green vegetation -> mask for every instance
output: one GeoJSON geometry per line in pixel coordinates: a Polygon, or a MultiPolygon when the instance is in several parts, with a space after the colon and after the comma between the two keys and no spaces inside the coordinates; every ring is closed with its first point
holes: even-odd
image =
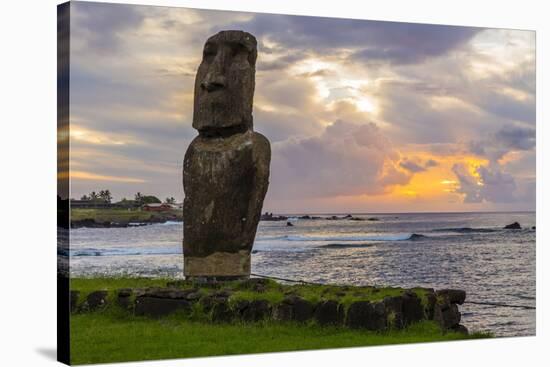
{"type": "MultiPolygon", "coordinates": [[[[228,323],[211,323],[200,302],[193,304],[191,311],[186,313],[178,313],[159,319],[135,316],[115,303],[115,290],[126,288],[167,287],[189,288],[197,286],[193,282],[180,280],[141,278],[71,278],[71,289],[80,291],[80,304],[91,291],[102,290],[109,291],[107,307],[97,311],[79,313],[71,315],[71,342],[72,364],[100,363],[171,358],[178,358],[317,349],[470,339],[491,337],[485,333],[476,333],[469,336],[453,332],[443,333],[435,322],[425,321],[414,324],[406,329],[376,332],[338,327],[321,327],[312,320],[304,324],[289,322],[277,322],[266,320],[254,323],[235,321],[228,323]]],[[[271,281],[263,284],[261,293],[254,289],[258,284],[235,281],[201,287],[200,292],[207,293],[223,290],[231,290],[230,305],[242,300],[266,299],[273,304],[281,302],[286,295],[295,294],[312,301],[336,299],[348,304],[357,300],[379,300],[387,296],[399,295],[403,290],[398,288],[387,288],[309,285],[286,285],[271,281]]],[[[423,290],[418,288],[417,292],[422,298],[423,290]]]]}
{"type": "Polygon", "coordinates": [[[468,336],[452,332],[443,334],[435,322],[420,322],[404,330],[379,333],[335,327],[320,327],[314,324],[276,323],[271,322],[249,323],[215,324],[193,321],[181,315],[175,315],[158,320],[133,316],[120,310],[107,309],[99,312],[75,315],[71,316],[71,362],[75,364],[100,363],[171,358],[183,358],[207,356],[304,350],[409,343],[461,340],[489,337],[487,334],[475,334],[468,336]]]}

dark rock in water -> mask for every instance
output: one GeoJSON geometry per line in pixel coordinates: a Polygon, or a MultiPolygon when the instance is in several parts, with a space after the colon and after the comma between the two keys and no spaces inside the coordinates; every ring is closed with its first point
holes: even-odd
{"type": "Polygon", "coordinates": [[[357,221],[365,221],[366,219],[358,217],[353,217],[351,218],[350,219],[350,220],[357,221]]]}
{"type": "Polygon", "coordinates": [[[265,212],[267,213],[262,214],[260,220],[265,221],[284,221],[288,220],[288,217],[279,215],[274,216],[273,213],[265,212]]]}
{"type": "Polygon", "coordinates": [[[536,230],[536,226],[532,226],[531,230],[532,228],[532,230],[536,230]]]}
{"type": "Polygon", "coordinates": [[[339,325],[343,323],[344,319],[344,307],[336,301],[332,300],[328,300],[321,303],[317,306],[314,313],[314,317],[317,322],[322,326],[329,325],[339,325]]]}
{"type": "Polygon", "coordinates": [[[99,290],[101,291],[96,291],[92,292],[87,296],[86,301],[86,305],[88,309],[92,311],[100,308],[106,305],[107,301],[108,292],[103,290],[99,290]]]}
{"type": "Polygon", "coordinates": [[[521,225],[517,222],[514,222],[514,223],[506,225],[504,228],[505,229],[521,229],[521,225]]]}
{"type": "Polygon", "coordinates": [[[386,327],[386,322],[385,307],[383,302],[373,303],[366,301],[358,301],[351,304],[348,309],[345,322],[346,326],[356,329],[361,328],[374,331],[379,330],[384,330],[386,327]]]}
{"type": "Polygon", "coordinates": [[[453,331],[461,333],[465,335],[468,335],[469,333],[468,329],[463,325],[461,324],[459,324],[455,326],[450,329],[453,330],[453,331]]]}
{"type": "Polygon", "coordinates": [[[443,289],[437,291],[436,294],[437,297],[444,297],[449,303],[462,305],[464,302],[466,298],[466,293],[464,290],[454,289],[443,289]]]}
{"type": "Polygon", "coordinates": [[[204,56],[196,74],[193,121],[193,127],[199,131],[199,136],[192,141],[186,152],[183,165],[184,209],[184,274],[188,277],[248,277],[250,273],[250,255],[268,185],[271,152],[269,141],[262,135],[253,131],[252,112],[257,44],[256,39],[251,34],[241,31],[222,31],[209,38],[205,45],[204,56]]]}
{"type": "Polygon", "coordinates": [[[70,308],[71,312],[73,312],[77,311],[78,306],[78,302],[80,295],[80,291],[76,290],[71,290],[70,293],[70,308]]]}
{"type": "Polygon", "coordinates": [[[345,216],[344,215],[343,219],[349,219],[353,217],[351,214],[349,214],[345,216]]]}
{"type": "Polygon", "coordinates": [[[171,314],[177,311],[191,311],[191,303],[185,299],[179,298],[160,298],[152,296],[140,296],[136,298],[135,305],[135,314],[139,316],[159,317],[171,314]]]}
{"type": "Polygon", "coordinates": [[[402,296],[403,305],[402,303],[403,321],[404,325],[409,325],[412,323],[422,320],[424,317],[424,308],[421,300],[415,293],[411,291],[406,291],[402,296]]]}
{"type": "Polygon", "coordinates": [[[287,226],[294,226],[291,222],[287,222],[286,225],[287,226]]]}
{"type": "Polygon", "coordinates": [[[371,217],[371,218],[366,219],[369,221],[379,221],[380,219],[375,217],[371,217]]]}

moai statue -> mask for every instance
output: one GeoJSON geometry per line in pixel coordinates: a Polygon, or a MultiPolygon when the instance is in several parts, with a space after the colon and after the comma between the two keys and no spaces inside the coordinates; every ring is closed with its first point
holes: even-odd
{"type": "Polygon", "coordinates": [[[227,279],[248,278],[250,274],[250,256],[264,199],[268,186],[271,153],[270,144],[266,137],[253,131],[252,111],[255,82],[255,64],[257,56],[257,41],[251,34],[241,31],[222,31],[208,39],[204,47],[202,62],[198,69],[195,81],[193,127],[200,133],[190,144],[185,155],[183,168],[184,208],[184,275],[188,278],[227,279]]]}

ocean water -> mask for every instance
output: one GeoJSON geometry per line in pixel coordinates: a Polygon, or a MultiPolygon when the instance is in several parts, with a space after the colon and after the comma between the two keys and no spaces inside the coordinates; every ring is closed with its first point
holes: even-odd
{"type": "MultiPolygon", "coordinates": [[[[410,287],[459,288],[467,291],[467,301],[494,302],[517,305],[535,306],[535,229],[535,213],[416,213],[406,214],[353,215],[360,218],[377,217],[378,221],[331,220],[324,219],[306,220],[291,218],[292,226],[287,226],[285,222],[260,222],[252,255],[252,273],[321,283],[410,287]],[[518,230],[504,230],[503,225],[518,221],[524,229],[518,230]]],[[[181,244],[183,234],[182,223],[169,222],[133,228],[90,228],[70,229],[70,276],[125,275],[155,277],[182,277],[183,259],[181,244]]],[[[462,323],[471,330],[480,331],[488,330],[499,336],[535,335],[535,310],[478,305],[466,303],[460,307],[463,315],[462,323]]]]}

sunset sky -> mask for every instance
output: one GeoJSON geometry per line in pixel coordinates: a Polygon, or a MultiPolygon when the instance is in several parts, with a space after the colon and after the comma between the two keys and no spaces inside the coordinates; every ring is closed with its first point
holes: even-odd
{"type": "Polygon", "coordinates": [[[238,29],[252,33],[259,40],[254,105],[254,129],[268,137],[272,146],[271,178],[264,209],[275,213],[350,212],[477,211],[535,210],[535,33],[531,31],[428,25],[160,7],[76,2],[71,7],[70,122],[71,155],[70,159],[71,197],[77,198],[93,190],[110,189],[115,199],[132,198],[136,192],[183,200],[182,163],[185,150],[197,133],[191,126],[194,78],[206,39],[220,30],[238,29]]]}

